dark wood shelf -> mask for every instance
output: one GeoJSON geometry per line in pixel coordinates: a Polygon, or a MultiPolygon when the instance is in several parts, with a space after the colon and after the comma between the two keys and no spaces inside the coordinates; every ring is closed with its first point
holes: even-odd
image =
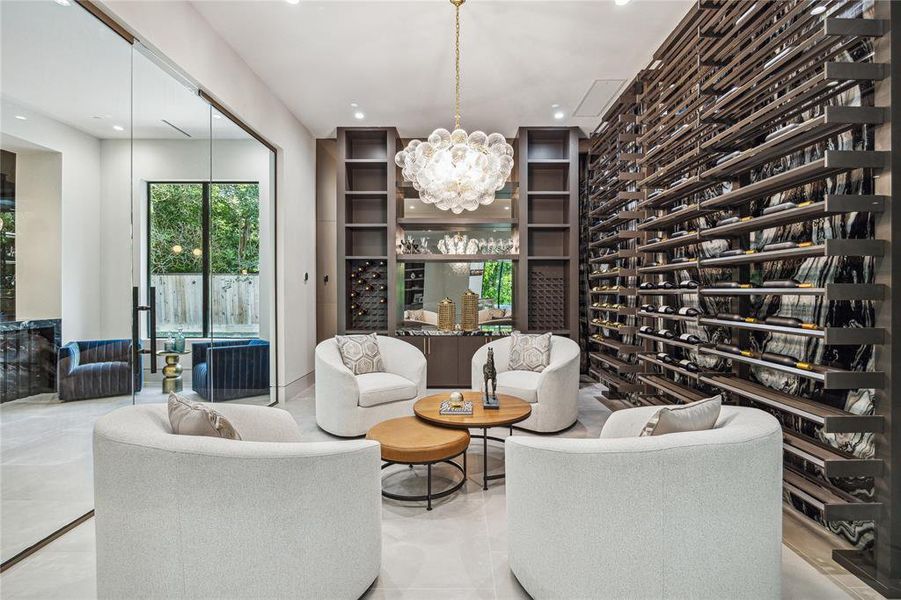
{"type": "Polygon", "coordinates": [[[491,218],[469,217],[441,218],[397,218],[397,225],[400,227],[408,227],[427,228],[441,230],[448,230],[471,229],[476,228],[480,229],[503,228],[509,229],[518,224],[518,220],[511,218],[491,218]]]}
{"type": "Polygon", "coordinates": [[[654,356],[645,354],[638,354],[637,356],[639,361],[655,365],[666,370],[682,375],[692,380],[697,381],[704,372],[693,372],[682,368],[674,364],[667,363],[658,359],[654,356]]]}
{"type": "Polygon", "coordinates": [[[672,264],[673,263],[651,266],[640,266],[637,270],[639,275],[669,273],[684,270],[698,269],[698,261],[694,260],[690,260],[690,261],[672,264]]]}
{"type": "Polygon", "coordinates": [[[698,350],[704,343],[692,344],[673,338],[665,338],[665,337],[638,332],[635,335],[639,338],[648,340],[657,343],[672,347],[677,347],[690,350],[698,350]]]}
{"type": "Polygon", "coordinates": [[[696,232],[691,232],[683,236],[672,237],[656,242],[637,246],[636,251],[642,253],[652,253],[665,252],[672,249],[697,244],[699,241],[699,234],[696,232]]]}
{"type": "Polygon", "coordinates": [[[885,299],[885,288],[882,284],[827,283],[825,287],[770,288],[764,287],[730,288],[703,287],[698,290],[704,296],[744,296],[767,295],[823,295],[826,301],[843,301],[864,300],[879,301],[885,299]]]}
{"type": "Polygon", "coordinates": [[[882,416],[853,414],[807,398],[777,390],[733,376],[726,375],[702,376],[701,382],[759,403],[787,412],[823,426],[823,431],[827,433],[881,432],[884,422],[882,416]]]}
{"type": "Polygon", "coordinates": [[[859,459],[810,438],[789,430],[783,430],[783,445],[784,451],[818,467],[828,477],[836,478],[845,477],[879,477],[883,471],[883,461],[872,459],[859,459]]]}
{"type": "Polygon", "coordinates": [[[884,330],[880,328],[870,328],[830,327],[815,329],[770,325],[763,322],[753,322],[722,320],[711,317],[698,319],[699,324],[707,326],[713,326],[792,335],[822,339],[828,345],[854,345],[883,344],[885,340],[884,330]]]}
{"type": "Polygon", "coordinates": [[[878,503],[869,503],[861,502],[837,489],[830,486],[827,482],[820,480],[814,481],[792,467],[786,466],[783,471],[783,483],[786,490],[822,512],[825,521],[840,521],[873,520],[879,519],[882,513],[882,505],[878,503]]]}
{"type": "Polygon", "coordinates": [[[702,210],[698,204],[690,204],[684,209],[674,212],[670,212],[652,221],[638,224],[636,227],[639,231],[647,231],[664,230],[699,217],[711,211],[702,210]]]}
{"type": "Polygon", "coordinates": [[[433,254],[411,254],[397,255],[397,262],[484,262],[504,260],[519,260],[520,254],[433,254]]]}
{"type": "Polygon", "coordinates": [[[637,316],[643,318],[647,318],[661,320],[696,322],[698,321],[699,316],[691,316],[675,314],[653,313],[642,311],[637,312],[637,316]]]}
{"type": "Polygon", "coordinates": [[[826,150],[824,157],[781,173],[732,190],[720,195],[701,202],[700,206],[705,209],[716,209],[734,206],[750,200],[763,197],[837,174],[861,168],[884,168],[887,164],[887,154],[883,152],[826,150]]]}
{"type": "Polygon", "coordinates": [[[641,366],[635,363],[630,363],[619,359],[611,355],[597,352],[590,352],[589,355],[591,359],[596,360],[614,368],[619,373],[634,373],[642,370],[641,366]]]}
{"type": "Polygon", "coordinates": [[[639,351],[639,346],[632,344],[625,343],[625,342],[597,334],[593,336],[589,337],[589,342],[610,348],[624,355],[633,354],[639,351]]]}
{"type": "Polygon", "coordinates": [[[883,373],[877,372],[851,371],[818,365],[813,365],[817,370],[811,370],[799,368],[723,351],[710,347],[702,347],[699,352],[718,356],[742,363],[749,364],[782,372],[821,382],[826,390],[831,390],[868,388],[881,389],[884,383],[883,373]]]}
{"type": "Polygon", "coordinates": [[[705,398],[705,394],[686,386],[677,383],[658,375],[638,375],[637,379],[641,382],[652,387],[677,400],[682,403],[689,403],[701,400],[705,398]]]}

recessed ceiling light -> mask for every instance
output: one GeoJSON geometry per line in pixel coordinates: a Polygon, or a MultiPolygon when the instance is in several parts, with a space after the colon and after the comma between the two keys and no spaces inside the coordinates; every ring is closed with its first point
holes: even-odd
{"type": "Polygon", "coordinates": [[[615,0],[615,4],[619,6],[622,6],[627,4],[630,0],[615,0]]]}
{"type": "Polygon", "coordinates": [[[356,111],[353,115],[355,119],[360,120],[364,119],[365,118],[365,114],[361,111],[356,111]]]}
{"type": "Polygon", "coordinates": [[[811,10],[811,15],[818,15],[824,13],[827,9],[824,5],[820,5],[815,7],[811,10]]]}
{"type": "Polygon", "coordinates": [[[350,107],[355,108],[356,108],[360,105],[357,104],[359,103],[354,102],[350,103],[350,107]]]}
{"type": "Polygon", "coordinates": [[[560,120],[564,118],[566,114],[562,111],[556,111],[553,115],[555,119],[560,120]]]}
{"type": "Polygon", "coordinates": [[[223,117],[219,114],[213,114],[212,117],[214,119],[220,119],[223,117]]]}
{"type": "Polygon", "coordinates": [[[551,108],[556,109],[560,107],[560,105],[556,103],[551,105],[551,108]]]}
{"type": "Polygon", "coordinates": [[[22,115],[15,115],[15,119],[22,120],[27,120],[27,117],[22,115]]]}
{"type": "Polygon", "coordinates": [[[287,3],[292,5],[296,5],[299,4],[300,0],[286,0],[287,3]]]}
{"type": "Polygon", "coordinates": [[[505,206],[504,209],[506,210],[510,210],[510,206],[505,206]]]}
{"type": "Polygon", "coordinates": [[[118,132],[124,131],[124,127],[120,125],[113,125],[113,129],[116,131],[120,131],[118,132]]]}
{"type": "Polygon", "coordinates": [[[56,3],[61,6],[70,6],[71,4],[70,0],[55,0],[56,3]]]}
{"type": "Polygon", "coordinates": [[[411,209],[415,209],[415,205],[410,205],[409,208],[411,209]]]}

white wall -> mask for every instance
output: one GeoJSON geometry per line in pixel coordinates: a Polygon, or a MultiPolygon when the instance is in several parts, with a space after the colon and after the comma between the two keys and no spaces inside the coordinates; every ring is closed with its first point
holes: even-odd
{"type": "MultiPolygon", "coordinates": [[[[103,334],[100,292],[101,239],[100,218],[100,143],[96,138],[49,118],[32,113],[27,121],[4,117],[2,124],[2,133],[59,154],[61,163],[61,233],[58,241],[61,248],[61,310],[63,342],[79,339],[93,339],[103,334]]],[[[20,112],[14,104],[4,102],[2,108],[4,115],[12,115],[20,112]]],[[[57,294],[52,288],[48,293],[57,294]]]]}
{"type": "Polygon", "coordinates": [[[62,295],[61,286],[62,252],[60,245],[62,207],[61,188],[62,167],[61,154],[56,152],[28,150],[16,152],[16,319],[20,321],[62,317],[62,295]]]}
{"type": "Polygon", "coordinates": [[[277,261],[279,348],[279,386],[289,385],[312,372],[316,330],[315,289],[315,170],[315,141],[308,131],[235,52],[209,25],[189,3],[182,1],[162,2],[118,0],[107,0],[101,4],[146,45],[155,49],[192,78],[226,107],[277,147],[278,238],[277,261]],[[304,281],[304,273],[309,273],[309,281],[304,281]]]}

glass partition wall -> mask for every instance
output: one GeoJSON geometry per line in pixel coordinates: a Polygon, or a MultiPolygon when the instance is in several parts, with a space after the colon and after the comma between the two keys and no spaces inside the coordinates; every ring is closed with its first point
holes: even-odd
{"type": "Polygon", "coordinates": [[[6,565],[42,539],[93,510],[92,429],[97,417],[131,402],[143,383],[140,371],[134,368],[132,337],[132,232],[130,147],[132,132],[132,45],[79,6],[44,2],[4,2],[0,8],[0,141],[3,160],[0,294],[3,298],[0,323],[0,559],[6,565]]]}
{"type": "Polygon", "coordinates": [[[139,43],[119,36],[80,5],[50,1],[4,2],[0,8],[0,275],[0,495],[0,536],[4,569],[19,559],[41,540],[90,515],[93,505],[91,432],[98,416],[132,403],[164,403],[172,390],[192,400],[271,404],[274,380],[274,195],[274,153],[202,97],[197,87],[139,43]]]}

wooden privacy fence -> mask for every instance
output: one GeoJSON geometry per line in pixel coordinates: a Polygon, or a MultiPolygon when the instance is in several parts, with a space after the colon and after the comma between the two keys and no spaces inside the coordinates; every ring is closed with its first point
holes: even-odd
{"type": "MultiPolygon", "coordinates": [[[[210,294],[211,306],[211,320],[214,332],[228,333],[257,334],[260,319],[259,304],[259,275],[214,274],[211,278],[210,294]]],[[[162,332],[176,331],[180,326],[187,333],[200,334],[202,321],[203,293],[202,274],[177,274],[155,275],[151,276],[151,284],[156,287],[157,319],[157,331],[162,332]]]]}

